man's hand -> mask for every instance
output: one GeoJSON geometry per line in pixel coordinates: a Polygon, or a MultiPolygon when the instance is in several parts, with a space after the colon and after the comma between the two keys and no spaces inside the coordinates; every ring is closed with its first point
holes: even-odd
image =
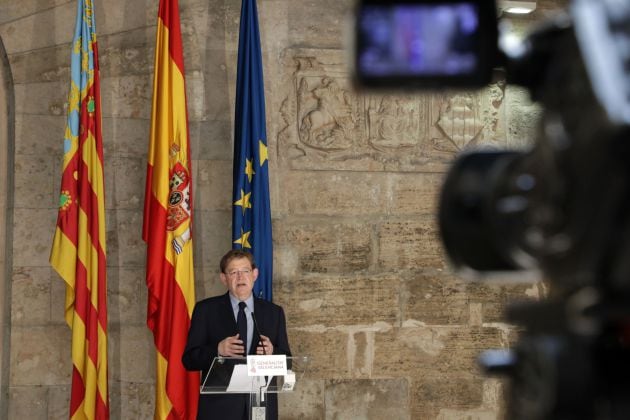
{"type": "Polygon", "coordinates": [[[243,342],[239,337],[239,334],[228,337],[221,341],[218,345],[218,353],[220,356],[231,357],[239,356],[243,356],[245,353],[243,342]]]}
{"type": "Polygon", "coordinates": [[[259,355],[264,355],[262,354],[271,355],[273,354],[273,345],[268,337],[263,335],[260,335],[261,340],[258,344],[256,353],[259,355]],[[264,349],[263,351],[263,347],[264,345],[264,349]],[[262,341],[262,346],[261,344],[262,341]]]}

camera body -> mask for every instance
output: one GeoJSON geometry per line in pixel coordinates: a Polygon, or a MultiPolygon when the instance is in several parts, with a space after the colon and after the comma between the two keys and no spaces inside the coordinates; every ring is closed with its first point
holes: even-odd
{"type": "Polygon", "coordinates": [[[544,109],[537,139],[529,151],[480,151],[466,153],[456,159],[445,180],[440,197],[439,226],[446,251],[456,269],[481,277],[490,273],[504,273],[537,269],[550,284],[550,296],[540,302],[509,306],[507,319],[525,328],[515,348],[507,352],[486,352],[481,361],[487,372],[507,375],[511,378],[508,405],[509,419],[630,419],[630,297],[630,0],[572,0],[566,12],[546,21],[519,44],[502,44],[498,38],[496,4],[488,0],[403,1],[393,2],[363,0],[357,8],[355,73],[358,85],[401,89],[476,88],[488,83],[498,71],[503,72],[508,83],[523,85],[544,109]],[[436,43],[434,51],[426,46],[436,43]]]}

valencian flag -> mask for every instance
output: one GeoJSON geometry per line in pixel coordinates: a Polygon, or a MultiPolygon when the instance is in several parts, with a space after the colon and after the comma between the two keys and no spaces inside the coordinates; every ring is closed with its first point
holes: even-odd
{"type": "Polygon", "coordinates": [[[272,266],[273,258],[269,190],[267,142],[266,133],[264,87],[256,0],[243,0],[241,10],[236,95],[233,176],[233,248],[240,248],[253,252],[259,271],[259,277],[255,283],[254,294],[267,300],[272,301],[272,266]]]}
{"type": "Polygon", "coordinates": [[[155,419],[195,419],[199,389],[199,372],[187,372],[181,362],[192,312],[195,303],[192,228],[192,184],[191,158],[189,145],[182,42],[180,28],[178,0],[160,0],[158,14],[150,139],[145,193],[143,239],[147,244],[146,279],[148,290],[148,304],[147,323],[154,336],[157,358],[155,419]]]}
{"type": "Polygon", "coordinates": [[[50,263],[66,283],[65,318],[72,331],[72,358],[73,366],[69,416],[72,419],[109,419],[109,409],[107,371],[107,311],[106,244],[104,198],[103,157],[101,127],[99,70],[93,5],[91,0],[79,0],[78,5],[75,31],[72,44],[71,67],[71,83],[66,130],[65,129],[63,168],[58,218],[50,259],[50,263]]]}

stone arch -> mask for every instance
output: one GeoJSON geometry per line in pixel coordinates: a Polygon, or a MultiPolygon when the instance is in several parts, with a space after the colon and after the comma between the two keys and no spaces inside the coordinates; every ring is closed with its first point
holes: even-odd
{"type": "Polygon", "coordinates": [[[8,412],[7,400],[9,380],[10,342],[10,317],[11,287],[11,248],[13,199],[12,201],[14,141],[14,99],[13,82],[8,59],[1,36],[0,38],[0,341],[0,418],[7,418],[8,412]]]}

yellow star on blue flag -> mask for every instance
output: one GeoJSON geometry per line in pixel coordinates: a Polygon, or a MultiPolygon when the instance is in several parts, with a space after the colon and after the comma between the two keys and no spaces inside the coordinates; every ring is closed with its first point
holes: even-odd
{"type": "Polygon", "coordinates": [[[235,202],[234,203],[235,206],[241,206],[243,214],[244,216],[245,212],[248,208],[252,208],[252,204],[250,200],[251,193],[249,193],[245,194],[243,190],[241,188],[241,195],[240,199],[235,202]]]}
{"type": "Polygon", "coordinates": [[[236,240],[235,239],[234,244],[242,245],[241,246],[241,248],[251,248],[251,244],[249,242],[249,237],[251,233],[252,232],[241,232],[241,236],[236,240]]]}

